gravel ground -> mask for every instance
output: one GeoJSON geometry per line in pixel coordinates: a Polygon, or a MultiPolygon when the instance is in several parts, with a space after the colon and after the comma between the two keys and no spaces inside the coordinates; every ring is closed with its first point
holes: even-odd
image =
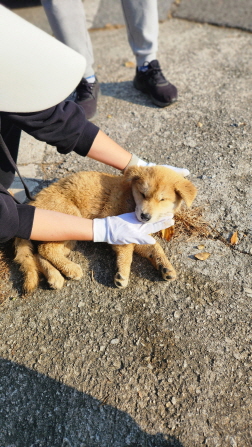
{"type": "MultiPolygon", "coordinates": [[[[129,287],[124,290],[114,289],[113,282],[115,259],[110,247],[104,244],[80,243],[71,257],[83,267],[85,274],[80,282],[68,281],[62,292],[49,290],[44,281],[36,292],[26,297],[21,294],[22,277],[17,267],[11,264],[9,281],[1,285],[6,298],[1,308],[1,370],[0,447],[189,447],[248,447],[252,445],[251,303],[252,293],[251,259],[252,251],[252,224],[251,165],[252,35],[245,32],[172,19],[160,25],[160,42],[159,59],[166,75],[179,89],[179,101],[171,107],[159,110],[143,95],[131,87],[135,69],[124,65],[134,60],[128,47],[124,28],[91,32],[102,93],[96,123],[117,142],[142,157],[158,163],[168,163],[187,168],[192,172],[190,178],[200,190],[195,205],[204,207],[204,218],[219,230],[224,240],[229,241],[231,234],[238,230],[239,244],[233,248],[219,239],[177,239],[161,243],[178,272],[178,280],[170,284],[163,281],[145,259],[134,258],[129,287]],[[205,261],[196,260],[194,255],[202,250],[199,245],[212,255],[205,261]]],[[[48,146],[43,159],[37,166],[42,185],[75,171],[91,169],[114,173],[114,170],[72,154],[64,158],[48,146]]]]}

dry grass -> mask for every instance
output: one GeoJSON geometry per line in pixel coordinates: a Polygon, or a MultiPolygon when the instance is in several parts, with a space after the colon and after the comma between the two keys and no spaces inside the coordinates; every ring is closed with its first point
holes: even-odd
{"type": "Polygon", "coordinates": [[[234,251],[248,255],[252,257],[252,254],[245,250],[239,248],[236,244],[240,245],[239,244],[248,233],[245,231],[243,235],[238,242],[237,232],[234,233],[230,241],[223,237],[220,231],[204,220],[203,215],[204,207],[196,207],[191,209],[183,208],[178,212],[174,218],[175,222],[174,226],[167,229],[159,232],[158,236],[168,241],[172,239],[181,238],[192,239],[190,238],[211,239],[218,240],[230,248],[234,251]],[[233,240],[234,236],[237,240],[234,244],[233,240]]]}
{"type": "Polygon", "coordinates": [[[171,239],[186,237],[187,238],[198,238],[196,237],[205,238],[209,238],[212,233],[212,229],[210,225],[203,219],[203,207],[196,207],[191,209],[183,208],[176,214],[175,219],[175,223],[174,227],[169,228],[158,233],[160,237],[169,241],[171,239]]]}
{"type": "Polygon", "coordinates": [[[196,207],[191,209],[183,208],[176,214],[175,219],[175,228],[174,237],[186,236],[189,237],[195,237],[208,238],[212,233],[209,223],[204,220],[203,215],[203,207],[196,207]]]}

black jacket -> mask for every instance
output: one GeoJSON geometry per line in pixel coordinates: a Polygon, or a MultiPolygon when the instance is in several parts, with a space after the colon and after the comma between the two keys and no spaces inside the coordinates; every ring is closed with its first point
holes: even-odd
{"type": "MultiPolygon", "coordinates": [[[[83,109],[71,101],[64,101],[58,105],[49,109],[39,112],[27,114],[20,114],[0,112],[2,136],[11,153],[15,153],[19,142],[19,136],[16,128],[23,130],[37,139],[57,147],[58,152],[65,154],[74,151],[83,157],[87,155],[99,130],[97,126],[87,120],[84,113],[83,109]]],[[[27,205],[17,204],[12,197],[1,184],[1,177],[0,179],[0,242],[4,242],[16,236],[29,239],[32,228],[35,208],[33,206],[27,205]]],[[[4,159],[4,154],[0,151],[0,166],[4,159]]]]}

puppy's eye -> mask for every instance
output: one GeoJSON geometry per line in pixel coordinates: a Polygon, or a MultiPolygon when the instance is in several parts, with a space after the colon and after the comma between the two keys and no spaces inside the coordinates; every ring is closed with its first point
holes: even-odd
{"type": "Polygon", "coordinates": [[[145,199],[146,198],[145,194],[141,192],[142,197],[145,199]]]}
{"type": "Polygon", "coordinates": [[[161,199],[160,200],[160,201],[164,201],[167,200],[163,198],[161,199]]]}

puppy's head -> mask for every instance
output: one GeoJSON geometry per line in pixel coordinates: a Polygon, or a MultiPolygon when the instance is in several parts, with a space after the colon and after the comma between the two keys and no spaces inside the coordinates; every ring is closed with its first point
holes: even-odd
{"type": "Polygon", "coordinates": [[[197,193],[196,187],[188,180],[174,171],[168,168],[160,166],[148,167],[142,167],[132,166],[127,169],[124,174],[126,179],[131,182],[133,195],[136,205],[135,212],[139,221],[146,222],[156,222],[169,213],[175,213],[179,208],[183,200],[189,208],[190,207],[197,193]]]}

